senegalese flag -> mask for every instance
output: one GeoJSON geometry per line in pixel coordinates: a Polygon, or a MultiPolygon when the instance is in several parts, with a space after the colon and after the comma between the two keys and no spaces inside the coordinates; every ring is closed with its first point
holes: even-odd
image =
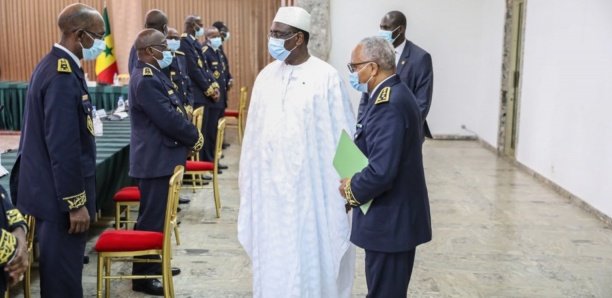
{"type": "Polygon", "coordinates": [[[110,24],[106,5],[103,10],[103,17],[105,25],[105,32],[104,39],[106,47],[103,53],[98,56],[96,60],[95,70],[97,77],[97,82],[104,84],[113,84],[114,75],[118,73],[118,68],[114,52],[113,38],[112,37],[110,24]]]}

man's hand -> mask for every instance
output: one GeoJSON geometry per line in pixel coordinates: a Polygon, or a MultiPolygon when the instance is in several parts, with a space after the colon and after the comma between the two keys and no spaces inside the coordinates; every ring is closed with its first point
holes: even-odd
{"type": "Polygon", "coordinates": [[[5,266],[4,270],[8,275],[9,281],[9,285],[12,286],[19,282],[22,277],[24,273],[27,269],[29,264],[29,257],[27,245],[25,232],[23,228],[18,227],[11,233],[16,237],[17,241],[17,247],[13,259],[5,266]]]}
{"type": "Polygon", "coordinates": [[[220,98],[220,92],[218,88],[216,90],[215,88],[214,94],[211,96],[214,102],[218,102],[220,98]]]}
{"type": "Polygon", "coordinates": [[[345,178],[340,180],[340,185],[338,189],[340,193],[341,196],[345,199],[346,199],[346,195],[345,190],[347,182],[351,181],[350,180],[349,178],[345,178]]]}
{"type": "Polygon", "coordinates": [[[85,232],[89,229],[90,217],[87,208],[84,206],[70,211],[70,223],[69,234],[76,234],[85,232]]]}

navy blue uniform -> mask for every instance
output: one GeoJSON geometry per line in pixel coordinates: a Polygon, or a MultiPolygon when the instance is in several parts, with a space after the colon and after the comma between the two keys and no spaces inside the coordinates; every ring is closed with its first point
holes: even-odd
{"type": "Polygon", "coordinates": [[[366,216],[359,208],[353,208],[353,218],[351,240],[354,244],[366,250],[366,276],[369,292],[368,297],[405,297],[412,269],[415,249],[417,245],[430,241],[432,237],[428,197],[422,161],[422,123],[418,107],[413,94],[397,75],[393,75],[381,84],[368,100],[359,115],[355,139],[355,143],[368,158],[369,163],[366,168],[352,177],[350,183],[350,190],[355,200],[354,206],[362,204],[374,199],[366,216]]]}
{"type": "Polygon", "coordinates": [[[206,64],[210,66],[210,70],[219,85],[220,96],[217,104],[206,109],[205,112],[204,124],[205,128],[205,139],[204,150],[207,154],[204,159],[211,162],[214,158],[214,153],[217,135],[217,125],[220,118],[224,117],[224,113],[227,106],[227,101],[228,71],[226,67],[224,59],[219,50],[215,50],[206,44],[202,49],[202,53],[204,57],[206,64]]]}
{"type": "MultiPolygon", "coordinates": [[[[0,256],[0,268],[1,272],[4,272],[4,266],[14,257],[17,247],[17,239],[10,233],[20,226],[26,231],[27,229],[27,225],[23,216],[13,205],[6,190],[0,185],[0,200],[2,201],[0,205],[0,248],[3,252],[0,256]]],[[[0,294],[4,294],[7,289],[7,277],[5,274],[5,278],[0,278],[0,294]]],[[[23,245],[27,245],[24,242],[23,245]]]]}
{"type": "MultiPolygon", "coordinates": [[[[162,231],[164,221],[169,179],[177,165],[184,165],[189,150],[200,150],[203,143],[203,136],[187,118],[182,101],[174,89],[173,84],[167,76],[154,66],[138,61],[132,72],[129,88],[131,126],[130,155],[130,165],[129,174],[138,180],[141,196],[138,219],[135,226],[135,230],[162,231]]],[[[134,274],[147,274],[154,273],[160,270],[160,264],[134,264],[133,270],[134,274]]]]}
{"type": "Polygon", "coordinates": [[[43,297],[82,297],[82,288],[81,281],[84,253],[87,233],[69,234],[69,211],[86,205],[92,220],[95,212],[95,167],[96,155],[92,116],[92,108],[83,72],[76,62],[66,51],[54,46],[49,54],[44,57],[35,69],[30,81],[26,98],[24,126],[20,141],[19,160],[17,207],[23,212],[34,216],[37,222],[40,248],[41,293],[43,297]]]}
{"type": "Polygon", "coordinates": [[[174,56],[172,63],[167,69],[167,73],[169,77],[173,83],[175,90],[178,94],[181,99],[186,110],[190,113],[193,111],[193,97],[191,93],[190,86],[190,82],[189,77],[187,73],[187,61],[184,53],[179,51],[173,52],[174,56]]]}
{"type": "Polygon", "coordinates": [[[131,74],[133,69],[136,65],[138,61],[137,52],[135,46],[133,45],[130,50],[130,52],[128,62],[128,73],[130,73],[131,74]]]}
{"type": "MultiPolygon", "coordinates": [[[[187,72],[190,79],[192,95],[194,102],[194,108],[205,107],[205,117],[202,132],[205,136],[205,148],[200,153],[202,160],[208,161],[212,161],[214,152],[205,149],[210,148],[210,130],[211,116],[219,113],[218,110],[223,108],[223,102],[219,101],[215,102],[211,96],[219,89],[219,85],[214,78],[209,65],[207,64],[201,51],[201,46],[195,37],[184,33],[181,37],[180,51],[185,53],[187,64],[187,72]],[[216,112],[208,110],[217,110],[216,112]]],[[[216,121],[214,126],[216,127],[216,121]]]]}

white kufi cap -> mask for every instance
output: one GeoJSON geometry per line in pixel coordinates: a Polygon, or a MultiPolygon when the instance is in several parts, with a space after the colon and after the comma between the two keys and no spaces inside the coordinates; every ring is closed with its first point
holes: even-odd
{"type": "Polygon", "coordinates": [[[304,9],[300,7],[292,6],[287,7],[280,7],[273,21],[286,24],[305,31],[310,33],[310,23],[311,15],[304,9]]]}

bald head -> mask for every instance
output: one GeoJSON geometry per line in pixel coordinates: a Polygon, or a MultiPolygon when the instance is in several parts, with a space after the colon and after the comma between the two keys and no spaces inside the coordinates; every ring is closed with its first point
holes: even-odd
{"type": "Polygon", "coordinates": [[[189,34],[194,35],[195,31],[199,28],[203,28],[203,25],[201,17],[193,15],[191,15],[186,17],[185,22],[185,32],[189,34]]]}
{"type": "Polygon", "coordinates": [[[168,27],[168,32],[166,36],[167,39],[180,39],[180,35],[176,29],[171,27],[168,27]]]}
{"type": "Polygon", "coordinates": [[[81,29],[91,31],[93,26],[101,24],[105,25],[102,17],[98,11],[91,7],[80,3],[75,3],[64,8],[58,16],[58,26],[63,34],[68,34],[81,29]]]}
{"type": "Polygon", "coordinates": [[[220,37],[220,33],[218,29],[215,27],[209,27],[205,29],[205,36],[208,40],[209,39],[217,37],[220,37]]]}
{"type": "Polygon", "coordinates": [[[167,27],[168,19],[166,15],[163,11],[156,9],[152,9],[147,12],[145,16],[145,28],[148,28],[155,29],[161,32],[165,35],[167,32],[167,27]]]}
{"type": "Polygon", "coordinates": [[[154,65],[158,65],[156,60],[162,59],[162,51],[166,50],[167,46],[165,35],[159,31],[151,28],[140,31],[134,44],[137,50],[138,59],[143,62],[154,65]]]}
{"type": "Polygon", "coordinates": [[[392,32],[391,37],[394,47],[397,47],[405,41],[406,21],[406,17],[402,12],[398,11],[390,11],[382,18],[380,24],[379,29],[392,32]]]}
{"type": "Polygon", "coordinates": [[[157,30],[153,29],[144,29],[139,33],[135,42],[135,47],[139,50],[143,50],[153,45],[162,45],[165,41],[165,35],[157,30]]]}
{"type": "Polygon", "coordinates": [[[390,25],[392,25],[396,27],[401,26],[406,27],[407,22],[405,16],[402,12],[398,11],[391,11],[386,14],[383,18],[383,19],[387,19],[390,25]]]}

